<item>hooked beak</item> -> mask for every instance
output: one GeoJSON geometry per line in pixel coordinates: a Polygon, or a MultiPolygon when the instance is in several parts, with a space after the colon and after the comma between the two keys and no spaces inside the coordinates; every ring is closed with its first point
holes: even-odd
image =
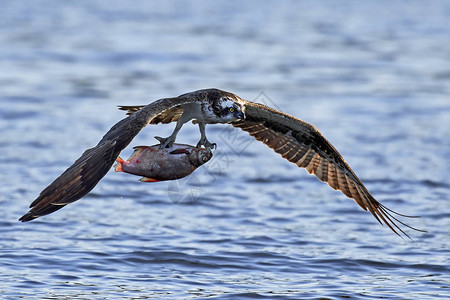
{"type": "Polygon", "coordinates": [[[236,111],[234,115],[236,119],[236,121],[244,120],[245,118],[245,114],[241,111],[236,111]]]}

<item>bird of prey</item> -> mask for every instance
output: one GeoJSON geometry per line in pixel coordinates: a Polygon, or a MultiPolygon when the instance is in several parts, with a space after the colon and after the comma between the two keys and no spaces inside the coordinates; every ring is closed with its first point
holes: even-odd
{"type": "Polygon", "coordinates": [[[115,124],[103,137],[96,146],[87,150],[61,175],[42,191],[38,197],[30,205],[31,209],[18,220],[25,222],[53,212],[81,198],[91,191],[112,166],[121,152],[146,125],[152,124],[176,122],[175,131],[167,138],[156,137],[160,142],[162,147],[170,147],[175,141],[177,135],[183,124],[191,120],[198,123],[201,135],[197,147],[215,148],[215,144],[208,141],[205,134],[205,124],[228,123],[247,132],[256,139],[262,142],[286,159],[312,174],[335,190],[339,190],[358,204],[365,210],[370,212],[380,224],[386,224],[395,234],[408,236],[398,224],[417,230],[397,219],[393,214],[409,217],[389,209],[375,199],[339,153],[314,126],[294,117],[264,105],[244,100],[231,93],[216,89],[203,89],[171,98],[164,98],[144,106],[121,106],[120,109],[127,110],[129,116],[115,124]]]}

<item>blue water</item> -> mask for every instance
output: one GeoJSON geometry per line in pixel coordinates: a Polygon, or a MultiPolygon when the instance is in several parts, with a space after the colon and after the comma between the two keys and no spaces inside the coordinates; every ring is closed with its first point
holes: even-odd
{"type": "MultiPolygon", "coordinates": [[[[87,299],[208,298],[231,299],[257,298],[294,299],[450,299],[450,3],[446,1],[369,1],[272,2],[202,1],[191,4],[180,2],[88,1],[3,1],[0,13],[0,149],[2,157],[0,179],[0,294],[2,299],[87,299]],[[212,160],[184,181],[165,183],[140,183],[134,175],[110,172],[89,195],[57,212],[26,224],[17,221],[38,194],[88,148],[96,144],[107,130],[124,116],[115,105],[147,104],[155,100],[211,86],[234,92],[242,98],[262,102],[314,124],[335,146],[377,199],[395,211],[423,217],[404,221],[429,233],[407,231],[414,241],[399,238],[353,202],[242,133],[225,125],[207,126],[208,138],[219,145],[212,160]]],[[[129,146],[156,144],[153,135],[167,136],[173,130],[173,125],[147,127],[129,146]]],[[[199,137],[198,128],[189,124],[182,129],[178,141],[195,145],[199,137]]],[[[131,147],[122,154],[126,157],[132,152],[131,147]]]]}

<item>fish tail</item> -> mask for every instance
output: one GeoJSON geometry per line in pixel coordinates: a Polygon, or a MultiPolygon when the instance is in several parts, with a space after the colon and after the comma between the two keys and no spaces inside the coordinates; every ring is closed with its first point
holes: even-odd
{"type": "Polygon", "coordinates": [[[116,160],[117,164],[115,166],[115,171],[118,172],[123,172],[122,165],[125,161],[126,160],[124,160],[120,157],[119,156],[116,160]]]}

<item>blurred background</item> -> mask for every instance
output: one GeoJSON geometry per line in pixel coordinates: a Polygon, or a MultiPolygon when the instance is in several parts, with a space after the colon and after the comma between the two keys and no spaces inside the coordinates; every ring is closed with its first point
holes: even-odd
{"type": "MultiPolygon", "coordinates": [[[[0,222],[0,292],[3,299],[215,298],[333,299],[337,298],[364,299],[448,299],[450,295],[450,207],[450,2],[444,1],[194,1],[18,1],[2,0],[0,11],[0,149],[3,158],[0,176],[0,208],[4,215],[0,222]],[[335,191],[243,133],[223,125],[207,126],[209,140],[218,144],[214,159],[183,181],[151,184],[137,182],[138,177],[111,171],[87,197],[59,211],[27,224],[16,221],[41,191],[77,159],[84,150],[96,144],[111,126],[125,116],[115,106],[146,104],[161,98],[212,87],[227,90],[247,100],[261,102],[314,124],[339,151],[376,198],[393,210],[423,218],[402,220],[429,233],[406,230],[414,241],[400,239],[343,195],[335,191]]],[[[147,127],[129,146],[156,144],[153,135],[166,136],[173,130],[173,125],[147,127]]],[[[186,124],[179,136],[179,141],[195,145],[199,138],[198,127],[186,124]]],[[[132,152],[131,147],[123,152],[125,159],[132,152]]]]}

